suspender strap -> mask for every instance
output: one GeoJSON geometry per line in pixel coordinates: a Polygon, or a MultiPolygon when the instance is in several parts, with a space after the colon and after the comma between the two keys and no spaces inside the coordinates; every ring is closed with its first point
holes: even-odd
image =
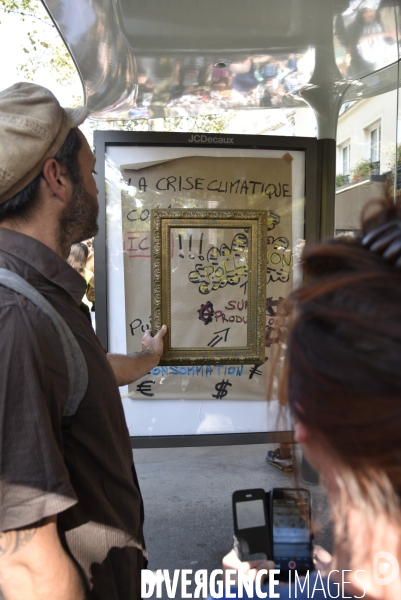
{"type": "Polygon", "coordinates": [[[69,394],[67,404],[63,413],[62,422],[63,431],[71,428],[72,420],[72,416],[75,414],[84,395],[88,384],[88,374],[86,362],[81,349],[76,339],[71,330],[65,321],[51,304],[29,283],[17,274],[7,269],[0,268],[0,285],[7,287],[24,296],[45,313],[49,317],[53,324],[59,337],[63,350],[68,372],[69,394]]]}

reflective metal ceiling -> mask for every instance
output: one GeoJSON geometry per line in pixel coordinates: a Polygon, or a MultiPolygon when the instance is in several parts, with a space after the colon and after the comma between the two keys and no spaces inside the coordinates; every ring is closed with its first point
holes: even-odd
{"type": "Polygon", "coordinates": [[[317,113],[337,109],[340,100],[364,97],[396,87],[398,79],[396,68],[400,50],[400,30],[396,28],[401,19],[400,0],[211,0],[42,0],[70,50],[82,78],[87,104],[96,117],[103,119],[176,116],[218,112],[233,108],[273,108],[300,105],[305,99],[317,113]]]}

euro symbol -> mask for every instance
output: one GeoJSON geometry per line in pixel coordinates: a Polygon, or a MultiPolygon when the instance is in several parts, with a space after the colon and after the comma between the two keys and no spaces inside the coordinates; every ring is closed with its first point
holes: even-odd
{"type": "Polygon", "coordinates": [[[141,393],[142,395],[150,397],[154,396],[154,393],[152,393],[151,388],[151,384],[155,384],[155,380],[146,380],[141,382],[141,383],[137,385],[137,391],[141,393]]]}
{"type": "Polygon", "coordinates": [[[262,374],[258,367],[261,365],[255,365],[250,369],[249,379],[252,379],[254,375],[256,375],[261,376],[262,374]]]}

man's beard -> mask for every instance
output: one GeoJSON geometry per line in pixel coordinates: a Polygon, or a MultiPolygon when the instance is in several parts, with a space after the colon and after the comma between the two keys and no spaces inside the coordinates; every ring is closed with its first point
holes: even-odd
{"type": "Polygon", "coordinates": [[[68,256],[71,245],[95,236],[98,232],[97,218],[99,209],[97,199],[85,190],[81,181],[73,185],[72,199],[62,213],[59,221],[58,242],[63,255],[68,256]]]}

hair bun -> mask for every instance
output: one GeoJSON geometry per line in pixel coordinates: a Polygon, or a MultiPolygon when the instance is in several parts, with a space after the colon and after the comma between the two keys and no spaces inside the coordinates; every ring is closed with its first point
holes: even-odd
{"type": "Polygon", "coordinates": [[[362,242],[362,246],[382,257],[384,260],[398,268],[401,268],[401,220],[397,219],[388,222],[380,226],[375,228],[363,237],[362,242]]]}

